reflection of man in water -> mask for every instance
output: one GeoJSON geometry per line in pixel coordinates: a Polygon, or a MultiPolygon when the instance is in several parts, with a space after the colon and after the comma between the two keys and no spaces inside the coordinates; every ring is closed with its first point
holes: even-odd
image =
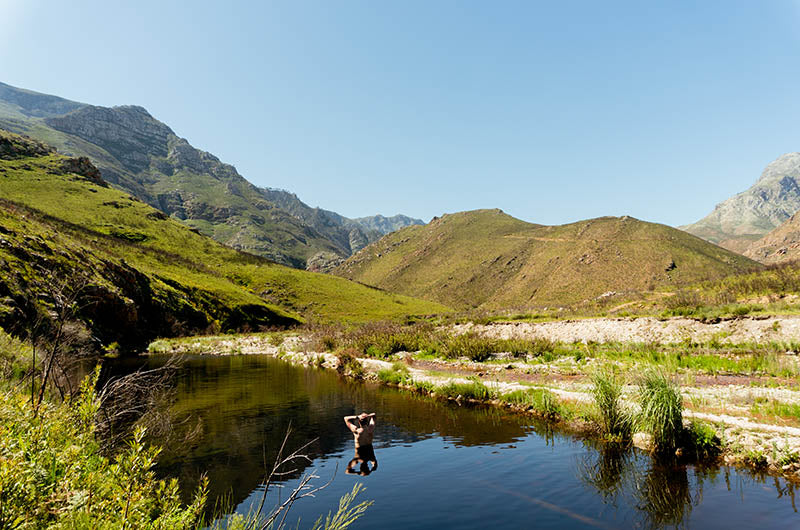
{"type": "Polygon", "coordinates": [[[366,476],[377,469],[377,462],[372,444],[375,427],[375,423],[376,413],[368,414],[363,412],[357,416],[345,416],[344,420],[347,426],[354,435],[355,449],[355,456],[348,464],[346,471],[347,474],[358,474],[362,476],[366,476]],[[358,471],[354,469],[357,464],[361,464],[358,471]],[[373,464],[372,469],[369,468],[369,461],[373,464]]]}

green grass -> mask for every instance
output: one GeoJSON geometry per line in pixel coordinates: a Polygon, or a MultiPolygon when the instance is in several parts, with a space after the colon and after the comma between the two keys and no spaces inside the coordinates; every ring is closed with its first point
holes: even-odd
{"type": "Polygon", "coordinates": [[[552,419],[563,414],[563,408],[558,399],[551,391],[541,388],[531,388],[533,389],[519,390],[504,394],[500,398],[503,402],[511,404],[516,406],[525,407],[535,411],[544,417],[552,419]]]}
{"type": "Polygon", "coordinates": [[[391,369],[382,369],[377,374],[379,380],[387,384],[401,385],[412,384],[412,379],[409,370],[406,366],[401,363],[394,363],[391,369]]]}
{"type": "Polygon", "coordinates": [[[236,311],[252,313],[254,307],[285,321],[358,322],[387,319],[404,319],[409,315],[423,315],[448,311],[443,305],[381,291],[336,277],[288,268],[250,254],[238,252],[197,234],[175,221],[159,217],[156,210],[118,190],[101,187],[73,174],[57,174],[63,157],[50,155],[22,160],[0,160],[0,186],[3,196],[0,205],[0,226],[11,245],[25,249],[25,254],[8,252],[8,246],[0,248],[0,257],[10,265],[0,271],[0,281],[15,291],[41,282],[40,263],[48,263],[69,275],[84,271],[94,281],[118,292],[122,287],[108,274],[106,262],[132,268],[145,276],[155,298],[190,307],[207,315],[208,325],[214,324],[225,313],[231,319],[232,329],[241,318],[236,311]]]}
{"type": "Polygon", "coordinates": [[[469,399],[481,401],[486,401],[494,398],[496,393],[479,381],[473,381],[466,383],[451,382],[445,385],[436,388],[435,392],[441,396],[451,398],[458,398],[459,396],[464,399],[469,399]]]}
{"type": "Polygon", "coordinates": [[[798,346],[793,343],[774,342],[762,343],[720,343],[717,337],[706,343],[686,343],[668,344],[644,343],[592,343],[577,345],[556,345],[554,352],[559,356],[579,354],[583,357],[620,362],[634,368],[643,364],[653,366],[672,373],[683,371],[689,371],[714,375],[721,374],[734,374],[761,375],[779,377],[794,377],[800,374],[800,367],[790,358],[781,354],[798,346]]]}
{"type": "Polygon", "coordinates": [[[788,403],[776,400],[762,398],[757,400],[751,407],[751,411],[754,415],[761,416],[766,416],[790,420],[800,423],[800,404],[788,403]]]}
{"type": "Polygon", "coordinates": [[[591,394],[600,412],[600,418],[604,435],[609,438],[625,439],[629,436],[631,429],[631,414],[622,406],[622,383],[614,373],[608,370],[598,370],[591,376],[592,384],[591,394]]]}

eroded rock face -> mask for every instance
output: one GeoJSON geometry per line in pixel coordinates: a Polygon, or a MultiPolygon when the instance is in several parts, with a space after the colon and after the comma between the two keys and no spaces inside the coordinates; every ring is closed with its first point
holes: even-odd
{"type": "Polygon", "coordinates": [[[681,228],[693,234],[735,251],[743,252],[751,242],[763,236],[780,225],[800,209],[800,153],[795,152],[783,155],[768,165],[758,180],[751,188],[728,199],[717,205],[709,215],[696,223],[681,228]]]}
{"type": "Polygon", "coordinates": [[[353,228],[349,233],[349,246],[351,253],[355,253],[367,246],[371,242],[367,235],[359,228],[353,228]]]}
{"type": "Polygon", "coordinates": [[[143,108],[138,106],[120,106],[111,108],[92,106],[87,106],[60,117],[47,118],[45,122],[53,128],[79,137],[103,148],[120,161],[126,167],[134,171],[143,171],[150,166],[150,156],[167,156],[166,146],[168,137],[174,134],[169,127],[155,119],[143,108]]]}

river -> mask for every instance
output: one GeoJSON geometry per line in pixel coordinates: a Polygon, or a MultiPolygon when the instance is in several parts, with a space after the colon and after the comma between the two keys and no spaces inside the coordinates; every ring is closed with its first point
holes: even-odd
{"type": "MultiPolygon", "coordinates": [[[[312,461],[279,480],[266,497],[270,507],[297,485],[301,474],[314,470],[320,477],[313,484],[331,483],[313,498],[302,499],[294,505],[287,520],[308,528],[319,515],[335,509],[339,498],[360,481],[367,488],[357,499],[375,502],[352,528],[566,528],[800,528],[792,483],[737,468],[660,465],[638,450],[615,451],[599,443],[550,430],[545,423],[490,407],[461,406],[378,385],[344,380],[331,371],[300,367],[264,356],[190,356],[180,365],[166,406],[171,423],[153,431],[153,441],[164,446],[157,471],[160,475],[178,477],[187,499],[203,474],[210,479],[211,503],[223,498],[234,511],[245,513],[257,505],[262,496],[265,461],[271,465],[288,428],[292,430],[286,447],[292,450],[314,439],[307,451],[312,461]],[[378,413],[374,448],[378,467],[364,476],[344,472],[354,455],[353,438],[341,418],[362,411],[378,413]]],[[[105,376],[130,372],[143,364],[153,367],[165,362],[164,356],[138,360],[116,360],[106,365],[105,376]]]]}

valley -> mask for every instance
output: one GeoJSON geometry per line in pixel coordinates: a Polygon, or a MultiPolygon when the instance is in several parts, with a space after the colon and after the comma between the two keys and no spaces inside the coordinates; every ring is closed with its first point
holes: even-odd
{"type": "MultiPolygon", "coordinates": [[[[414,478],[399,469],[426,461],[434,475],[446,465],[445,449],[464,449],[463,466],[481,466],[488,451],[547,462],[542,449],[558,439],[560,459],[589,459],[599,466],[628,462],[603,486],[608,469],[575,471],[590,488],[562,507],[560,498],[526,498],[518,512],[600,527],[619,518],[656,527],[687,524],[693,509],[723,512],[711,502],[687,500],[688,473],[739,477],[748,496],[774,509],[770,522],[787,521],[773,501],[763,499],[763,483],[773,480],[779,495],[792,495],[800,480],[800,230],[800,154],[787,152],[768,165],[753,187],[719,204],[705,219],[677,228],[621,214],[550,225],[524,221],[495,208],[444,213],[427,222],[404,215],[351,218],[306,204],[292,191],[254,185],[229,164],[195,147],[142,107],[89,105],[0,83],[0,420],[0,472],[15,467],[0,478],[0,502],[13,481],[29,492],[9,500],[26,523],[43,526],[60,519],[80,528],[85,517],[139,527],[250,527],[263,520],[260,496],[273,478],[259,463],[289,440],[310,451],[303,462],[347,461],[340,416],[374,407],[382,413],[382,474],[394,473],[414,492],[414,478]],[[66,490],[45,503],[35,500],[43,488],[55,491],[60,483],[66,490]],[[81,499],[104,485],[103,501],[93,505],[81,499]],[[29,431],[39,433],[40,445],[23,451],[29,431]],[[585,513],[576,504],[599,507],[600,513],[585,513]],[[608,508],[612,493],[625,502],[608,508]],[[299,424],[299,435],[284,425],[299,424]]],[[[344,516],[362,489],[331,477],[330,500],[344,516]]],[[[510,464],[511,490],[494,483],[483,500],[503,503],[526,488],[510,464]]],[[[275,481],[300,492],[309,476],[303,466],[275,481]]],[[[444,480],[451,510],[471,493],[444,480]]],[[[385,503],[394,484],[381,478],[373,483],[385,503]]],[[[462,509],[466,526],[482,519],[471,504],[462,509]]],[[[442,512],[432,511],[418,523],[443,525],[442,512]]],[[[391,514],[376,508],[379,524],[393,522],[391,514]]],[[[737,517],[746,517],[751,508],[740,498],[737,517]]],[[[462,469],[459,480],[468,485],[473,475],[462,469]]],[[[522,520],[496,512],[517,527],[522,520]]],[[[0,503],[0,527],[8,520],[0,503]]]]}

